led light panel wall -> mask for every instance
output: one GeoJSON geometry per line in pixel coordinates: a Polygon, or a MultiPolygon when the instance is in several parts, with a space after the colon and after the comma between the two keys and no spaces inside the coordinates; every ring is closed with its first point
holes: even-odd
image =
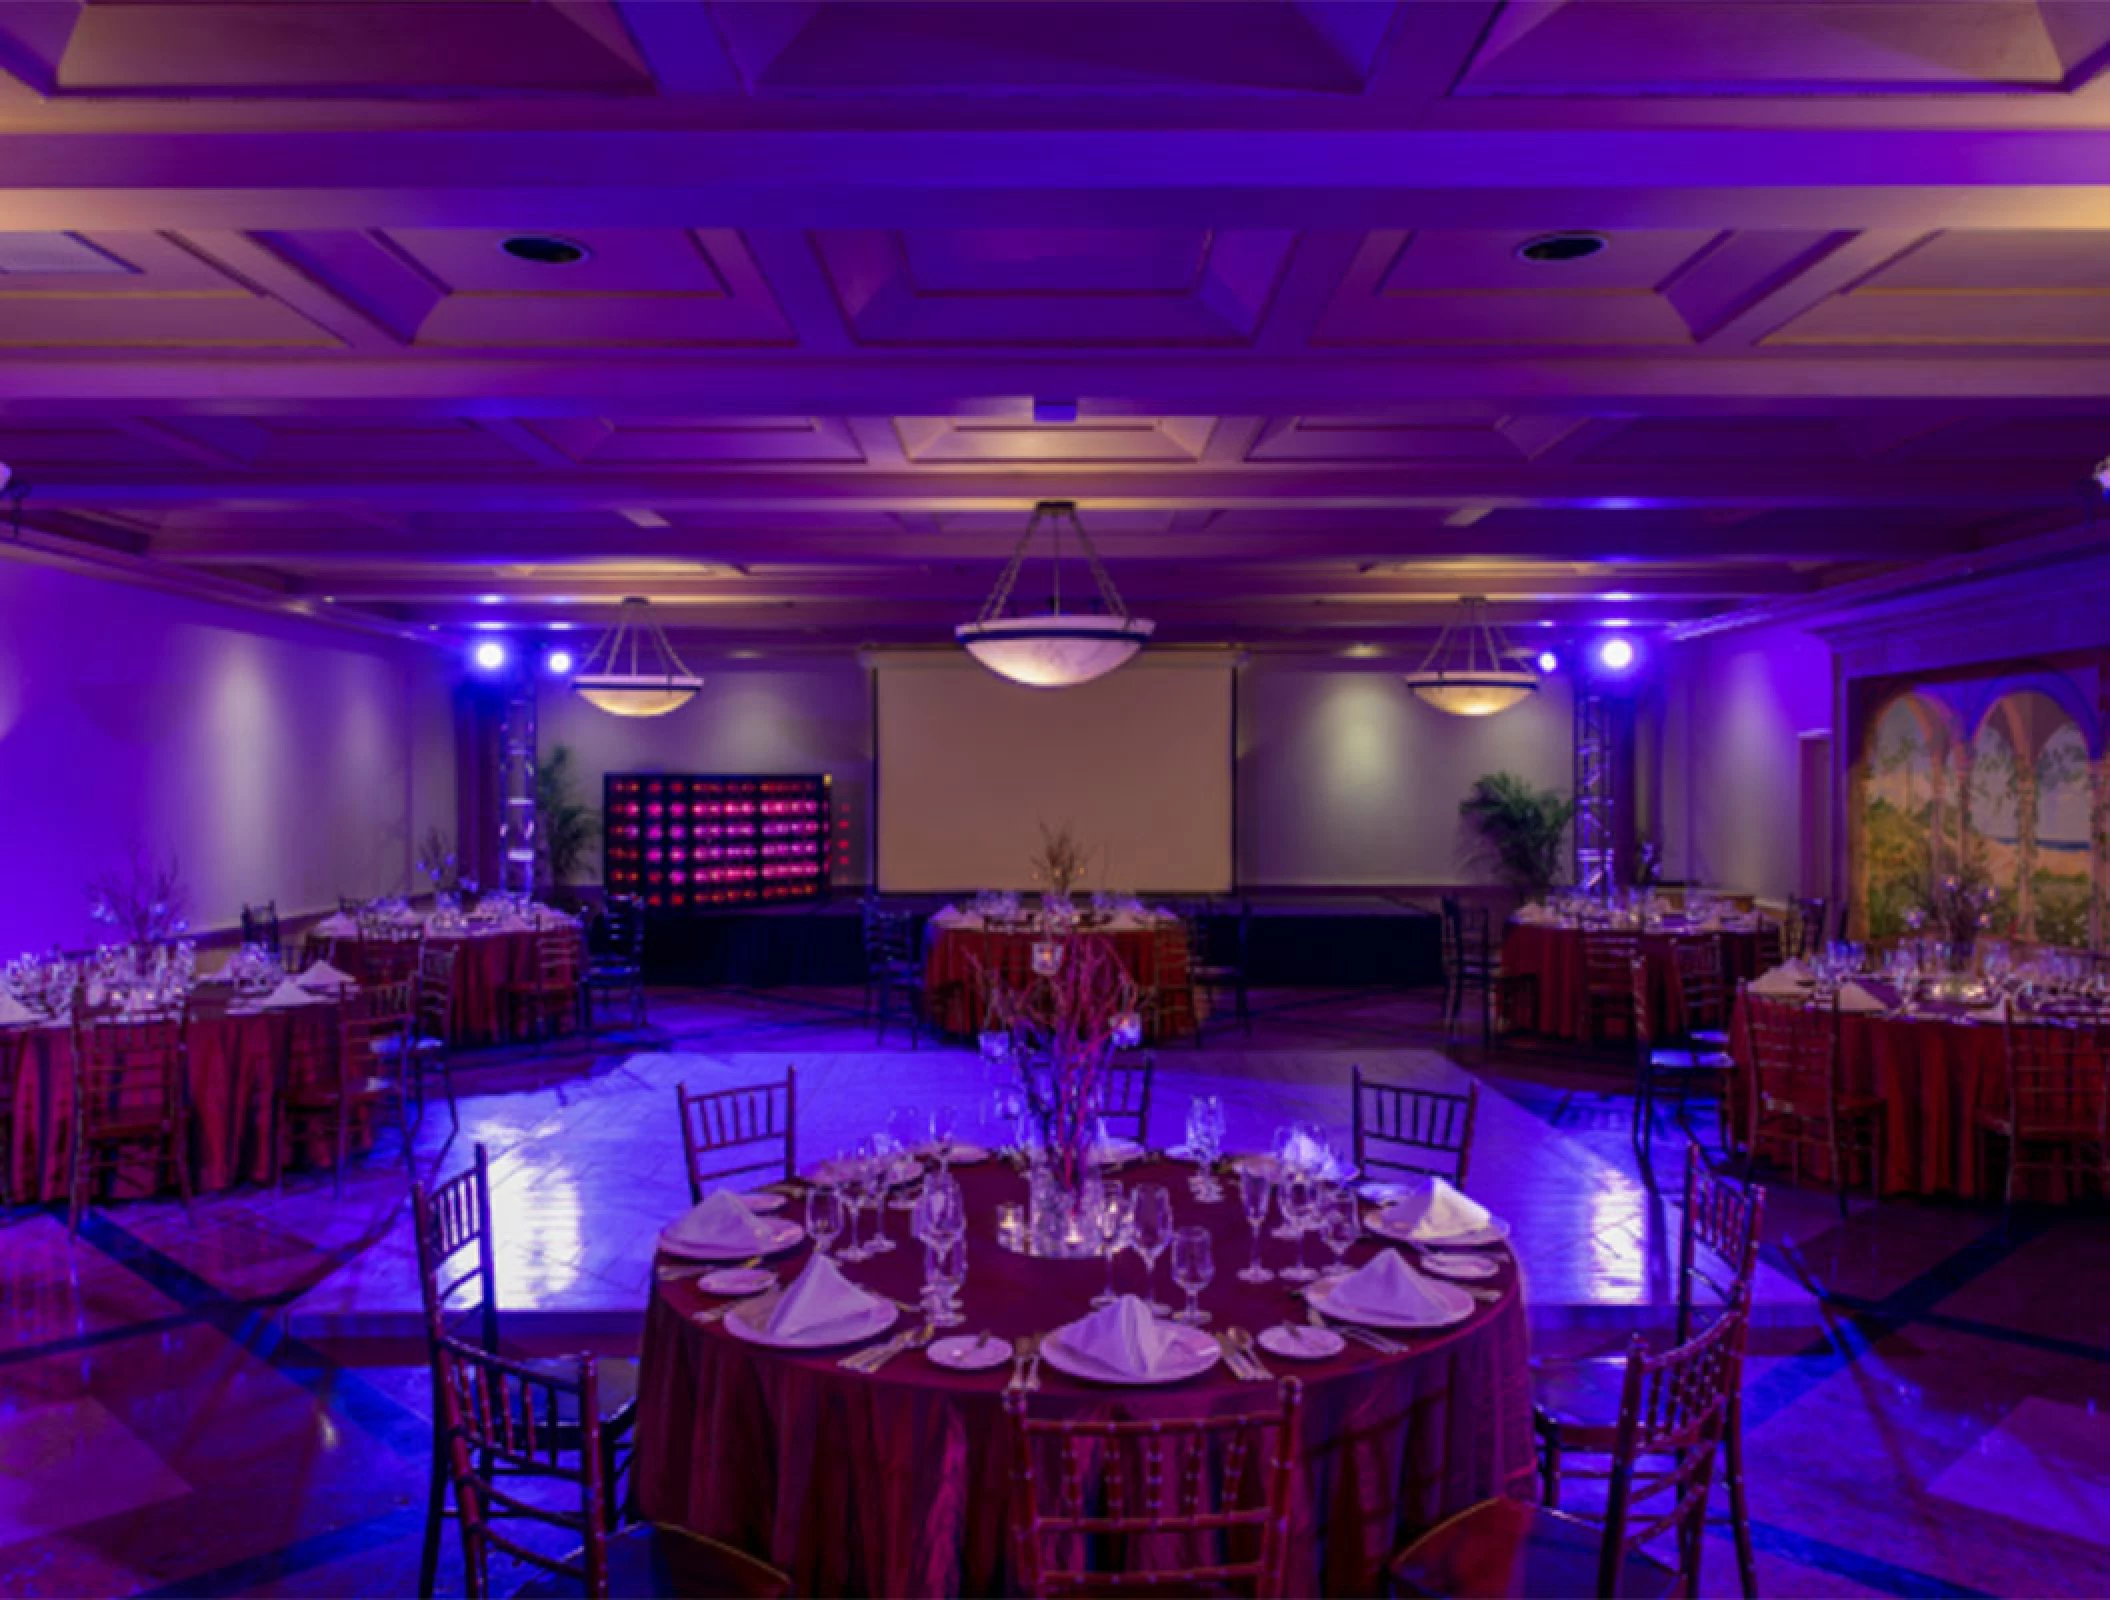
{"type": "Polygon", "coordinates": [[[610,892],[639,896],[648,911],[664,913],[702,912],[824,898],[829,883],[831,840],[831,780],[826,776],[749,776],[610,773],[604,779],[604,880],[610,892]]]}

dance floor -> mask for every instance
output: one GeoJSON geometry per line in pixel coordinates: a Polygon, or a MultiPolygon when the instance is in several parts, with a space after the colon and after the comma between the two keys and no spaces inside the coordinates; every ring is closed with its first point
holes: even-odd
{"type": "MultiPolygon", "coordinates": [[[[75,1245],[47,1212],[13,1212],[0,1230],[0,1593],[410,1593],[414,1587],[430,1424],[402,1181],[391,1138],[333,1199],[327,1181],[212,1197],[187,1221],[175,1204],[134,1204],[91,1215],[75,1245]]],[[[2019,1220],[2009,1233],[1981,1209],[1860,1202],[1842,1225],[1829,1195],[1774,1192],[1746,1408],[1761,1581],[1768,1593],[2100,1593],[2110,1590],[2110,1356],[2094,1308],[2110,1303],[2110,1224],[2099,1215],[2019,1220]]],[[[417,1152],[424,1170],[451,1171],[477,1139],[490,1145],[509,1337],[536,1348],[632,1349],[646,1299],[652,1234],[685,1203],[671,1085],[730,1083],[799,1066],[801,1156],[815,1160],[870,1129],[898,1099],[979,1109],[988,1080],[979,1058],[957,1047],[875,1048],[852,993],[658,994],[652,1032],[541,1056],[492,1054],[463,1074],[462,1131],[449,1148],[445,1112],[426,1117],[417,1152]]],[[[1432,1079],[1475,1070],[1485,1084],[1474,1190],[1514,1223],[1541,1356],[1604,1354],[1666,1319],[1676,1215],[1636,1171],[1626,1099],[1600,1065],[1562,1054],[1443,1054],[1421,998],[1287,990],[1258,996],[1255,1034],[1160,1052],[1157,1135],[1169,1137],[1193,1092],[1223,1095],[1235,1148],[1294,1118],[1343,1127],[1349,1063],[1386,1077],[1432,1079]]],[[[1665,1191],[1674,1195],[1681,1138],[1667,1125],[1655,1145],[1665,1191]]],[[[1735,1587],[1725,1537],[1709,1553],[1711,1591],[1735,1587]]],[[[460,1583],[451,1540],[442,1584],[460,1583]]]]}

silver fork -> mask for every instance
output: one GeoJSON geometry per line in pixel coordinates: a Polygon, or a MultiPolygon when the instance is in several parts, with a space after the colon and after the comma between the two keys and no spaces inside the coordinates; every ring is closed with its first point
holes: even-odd
{"type": "Polygon", "coordinates": [[[1270,1381],[1274,1375],[1260,1355],[1253,1335],[1242,1327],[1233,1327],[1230,1331],[1231,1340],[1241,1352],[1256,1381],[1270,1381]]]}
{"type": "Polygon", "coordinates": [[[1385,1355],[1403,1354],[1405,1347],[1372,1331],[1350,1323],[1329,1321],[1316,1307],[1307,1306],[1307,1319],[1313,1326],[1334,1331],[1363,1345],[1377,1353],[1385,1355]]]}
{"type": "Polygon", "coordinates": [[[1028,1365],[1037,1353],[1038,1335],[1024,1335],[1014,1344],[1013,1353],[1014,1371],[1007,1387],[1010,1392],[1019,1392],[1026,1389],[1026,1374],[1028,1365]]]}
{"type": "Polygon", "coordinates": [[[926,1322],[921,1328],[907,1331],[879,1346],[871,1347],[845,1358],[840,1364],[866,1374],[875,1373],[897,1356],[908,1350],[920,1348],[928,1344],[935,1334],[935,1325],[926,1322]]]}

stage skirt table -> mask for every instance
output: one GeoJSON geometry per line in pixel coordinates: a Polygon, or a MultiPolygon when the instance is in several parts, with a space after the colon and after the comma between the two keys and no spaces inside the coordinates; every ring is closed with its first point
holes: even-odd
{"type": "MultiPolygon", "coordinates": [[[[509,984],[531,982],[536,975],[536,931],[524,929],[492,932],[426,933],[428,943],[457,950],[448,1044],[455,1047],[478,1047],[512,1042],[527,1035],[509,1014],[504,992],[509,984]]],[[[336,963],[356,972],[361,941],[356,936],[335,938],[332,947],[342,951],[346,960],[336,963]]],[[[582,947],[581,972],[585,959],[582,947]]]]}
{"type": "MultiPolygon", "coordinates": [[[[971,1037],[983,1027],[992,973],[1013,987],[1025,983],[1030,975],[1032,948],[1046,936],[1033,930],[990,930],[971,917],[952,924],[933,919],[926,935],[925,993],[936,1023],[948,1034],[971,1037]]],[[[1151,991],[1164,978],[1168,989],[1156,1011],[1145,1016],[1147,1036],[1153,1043],[1192,1034],[1196,1003],[1182,954],[1178,971],[1160,975],[1160,933],[1154,924],[1126,919],[1086,936],[1107,941],[1140,991],[1151,991]]]]}
{"type": "MultiPolygon", "coordinates": [[[[1884,1102],[1884,1193],[2001,1200],[2005,1177],[2000,1147],[1975,1126],[1979,1111],[2004,1111],[2006,1043],[2001,1023],[1972,1021],[1961,1008],[1927,1008],[1910,1016],[1891,1013],[1843,1014],[1840,1018],[1840,1068],[1843,1093],[1880,1095],[1884,1102]]],[[[1739,997],[1730,1040],[1738,1068],[1734,1111],[1739,1138],[1745,1128],[1752,1069],[1743,1021],[1746,998],[1739,997]]],[[[2053,1173],[2025,1173],[2030,1199],[2067,1199],[2053,1173]]],[[[1824,1151],[1803,1151],[1806,1180],[1828,1184],[1831,1176],[1824,1151]]],[[[1858,981],[1882,999],[1893,999],[1893,991],[1882,980],[1865,978],[1858,981]]],[[[1761,1145],[1758,1155],[1767,1160],[1786,1160],[1786,1152],[1761,1145]]],[[[1865,1185],[1866,1172],[1856,1171],[1849,1179],[1865,1185]]]]}
{"type": "MultiPolygon", "coordinates": [[[[279,1010],[230,1012],[228,992],[208,985],[193,996],[187,1034],[187,1086],[190,1104],[191,1181],[199,1194],[270,1179],[271,1088],[283,1070],[295,1035],[322,1045],[321,1061],[332,1060],[340,1007],[334,1000],[279,1010]]],[[[74,1045],[66,1027],[41,1027],[28,1032],[15,1092],[11,1170],[27,1200],[64,1201],[71,1140],[74,1045]]],[[[142,1160],[128,1163],[111,1192],[128,1198],[165,1185],[165,1177],[142,1160]]],[[[325,1138],[299,1153],[304,1159],[326,1165],[333,1154],[325,1138]]],[[[364,1150],[371,1138],[362,1128],[355,1143],[364,1150]]]]}
{"type": "MultiPolygon", "coordinates": [[[[1585,1039],[1589,1035],[1584,960],[1584,930],[1578,927],[1510,922],[1505,932],[1500,963],[1505,977],[1528,976],[1535,980],[1538,1033],[1566,1039],[1585,1039]]],[[[1726,981],[1730,987],[1757,976],[1758,936],[1756,931],[1722,931],[1697,934],[1674,929],[1644,931],[1640,939],[1648,970],[1652,1023],[1660,1037],[1676,1034],[1685,1024],[1672,965],[1671,944],[1674,937],[1716,937],[1722,946],[1726,981]]]]}
{"type": "MultiPolygon", "coordinates": [[[[642,1515],[733,1543],[786,1569],[798,1594],[980,1595],[1018,1592],[1008,1532],[1010,1448],[1001,1402],[1011,1365],[972,1375],[944,1370],[912,1351],[870,1377],[842,1370],[839,1351],[789,1352],[745,1343],[691,1315],[716,1301],[687,1278],[655,1283],[643,1343],[635,1484],[642,1515]]],[[[1384,1561],[1412,1535],[1484,1497],[1529,1493],[1533,1470],[1526,1318],[1514,1261],[1504,1257],[1498,1296],[1456,1329],[1408,1337],[1408,1353],[1382,1358],[1356,1345],[1324,1363],[1267,1362],[1305,1384],[1288,1541],[1288,1593],[1379,1593],[1384,1561]]],[[[1085,1313],[1105,1274],[1104,1261],[1044,1262],[1015,1255],[995,1243],[993,1213],[999,1201],[1025,1202],[1025,1182],[1006,1165],[988,1163],[959,1170],[971,1217],[963,1334],[987,1329],[1004,1338],[1045,1331],[1085,1313]]],[[[1218,1277],[1202,1298],[1217,1327],[1265,1328],[1299,1311],[1284,1285],[1238,1282],[1251,1237],[1234,1198],[1205,1207],[1187,1193],[1185,1165],[1161,1163],[1124,1172],[1126,1182],[1161,1181],[1172,1191],[1178,1220],[1213,1226],[1218,1277]]],[[[1225,1367],[1169,1388],[1114,1389],[1074,1381],[1044,1364],[1035,1415],[1169,1417],[1265,1409],[1275,1403],[1272,1385],[1234,1381],[1225,1367]]],[[[887,1256],[845,1268],[856,1281],[902,1300],[916,1298],[922,1250],[905,1244],[887,1256]]],[[[1118,1263],[1119,1287],[1140,1288],[1142,1264],[1127,1254],[1118,1263]]],[[[1291,1246],[1268,1239],[1270,1263],[1286,1264],[1291,1246]]],[[[779,1264],[787,1281],[804,1261],[804,1247],[779,1264]]],[[[1376,1250],[1367,1238],[1348,1257],[1357,1264],[1376,1250]]],[[[1159,1296],[1175,1295],[1160,1263],[1159,1296]]],[[[907,1218],[896,1212],[890,1228],[898,1241],[907,1218]]]]}

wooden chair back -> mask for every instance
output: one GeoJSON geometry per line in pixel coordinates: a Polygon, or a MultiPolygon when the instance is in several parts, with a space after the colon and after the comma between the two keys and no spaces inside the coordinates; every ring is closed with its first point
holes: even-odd
{"type": "Polygon", "coordinates": [[[355,975],[363,985],[392,985],[414,977],[417,971],[424,930],[414,924],[407,924],[388,919],[365,918],[360,921],[358,940],[354,947],[355,975]]]}
{"type": "Polygon", "coordinates": [[[1785,959],[1782,925],[1770,916],[1760,914],[1756,931],[1756,964],[1758,972],[1762,974],[1782,965],[1785,959]]]}
{"type": "Polygon", "coordinates": [[[595,926],[595,957],[602,962],[637,966],[642,962],[646,928],[643,903],[634,896],[610,894],[604,901],[601,915],[595,926]]]}
{"type": "Polygon", "coordinates": [[[1723,945],[1718,935],[1683,935],[1670,940],[1670,953],[1687,1034],[1700,1029],[1721,1029],[1727,1026],[1729,1011],[1729,991],[1725,974],[1723,945]]]}
{"type": "Polygon", "coordinates": [[[1838,1016],[1835,1006],[1817,1006],[1759,997],[1746,988],[1743,995],[1746,1053],[1753,1091],[1749,1097],[1754,1129],[1759,1113],[1767,1111],[1789,1112],[1799,1117],[1833,1119],[1837,1108],[1838,1016]]]}
{"type": "Polygon", "coordinates": [[[340,1085],[347,1094],[367,1094],[399,1089],[404,1079],[408,1037],[414,1005],[415,979],[368,986],[343,999],[338,1030],[338,1070],[340,1085]]]}
{"type": "Polygon", "coordinates": [[[499,1351],[499,1313],[486,1146],[477,1144],[470,1167],[430,1187],[415,1181],[412,1187],[413,1221],[423,1307],[433,1337],[462,1338],[472,1326],[475,1345],[487,1352],[499,1351]],[[473,1287],[474,1299],[460,1298],[473,1287]]]}
{"type": "Polygon", "coordinates": [[[1630,1347],[1611,1460],[1596,1593],[1614,1595],[1625,1558],[1664,1538],[1674,1540],[1681,1594],[1697,1594],[1709,1496],[1716,1460],[1731,1420],[1733,1403],[1740,1381],[1749,1300],[1742,1296],[1698,1334],[1654,1356],[1638,1335],[1630,1347]],[[1643,1457],[1668,1457],[1665,1465],[1639,1469],[1643,1457]]]}
{"type": "Polygon", "coordinates": [[[1443,900],[1446,969],[1453,983],[1479,984],[1487,981],[1494,972],[1493,918],[1489,907],[1479,904],[1468,905],[1453,897],[1446,896],[1443,900]]]}
{"type": "Polygon", "coordinates": [[[533,953],[536,988],[545,994],[560,994],[577,989],[581,976],[580,936],[574,927],[543,928],[535,933],[533,953]]]}
{"type": "Polygon", "coordinates": [[[1624,1009],[1632,984],[1631,965],[1642,953],[1638,934],[1619,930],[1587,929],[1582,934],[1585,992],[1592,1001],[1616,1002],[1624,1009]]]}
{"type": "Polygon", "coordinates": [[[677,1084],[677,1104],[692,1203],[700,1203],[706,1187],[734,1177],[756,1177],[757,1182],[790,1180],[796,1173],[796,1069],[788,1065],[783,1079],[691,1094],[684,1084],[677,1084]]]}
{"type": "Polygon", "coordinates": [[[416,973],[412,1031],[419,1038],[447,1043],[452,1028],[455,978],[460,952],[456,944],[448,942],[428,942],[421,947],[416,973]]]}
{"type": "Polygon", "coordinates": [[[1765,1198],[1763,1188],[1744,1184],[1709,1170],[1697,1142],[1687,1146],[1681,1226],[1674,1341],[1682,1345],[1693,1337],[1703,1292],[1725,1311],[1747,1296],[1756,1271],[1765,1198]]]}
{"type": "Polygon", "coordinates": [[[1014,1460],[1010,1518],[1022,1591],[1034,1597],[1118,1593],[1126,1586],[1179,1593],[1245,1593],[1266,1598],[1284,1590],[1285,1533],[1302,1385],[1290,1378],[1280,1384],[1274,1409],[1243,1414],[1141,1421],[1104,1418],[1043,1420],[1032,1417],[1028,1391],[1006,1395],[1014,1460]],[[1103,1570],[1099,1560],[1129,1544],[1183,1536],[1194,1563],[1184,1569],[1132,1574],[1103,1570]]]}
{"type": "Polygon", "coordinates": [[[2007,1112],[2014,1145],[2010,1158],[2027,1164],[2027,1145],[2110,1144],[2110,1026],[2059,1021],[2017,1022],[2011,1015],[2005,1027],[2007,1112]]]}
{"type": "Polygon", "coordinates": [[[1462,1190],[1467,1186],[1477,1112],[1478,1082],[1471,1083],[1463,1094],[1368,1080],[1358,1064],[1351,1069],[1353,1155],[1357,1169],[1368,1177],[1391,1171],[1442,1176],[1462,1190]]]}
{"type": "Polygon", "coordinates": [[[1630,1008],[1629,1022],[1632,1040],[1642,1071],[1647,1070],[1653,1049],[1655,1032],[1652,1013],[1647,961],[1638,951],[1638,947],[1627,963],[1625,974],[1627,998],[1630,1008]]]}
{"type": "Polygon", "coordinates": [[[128,1135],[126,1142],[146,1143],[181,1136],[187,1100],[186,1066],[187,1020],[183,1015],[132,1019],[107,1018],[87,1022],[78,1027],[74,1055],[73,1100],[75,1138],[92,1142],[116,1134],[128,1135]]]}
{"type": "Polygon", "coordinates": [[[459,1509],[467,1594],[475,1600],[490,1595],[490,1559],[494,1551],[580,1585],[587,1597],[608,1595],[607,1512],[596,1363],[592,1356],[516,1363],[465,1342],[437,1336],[432,1352],[443,1425],[440,1438],[459,1509]],[[575,1555],[553,1557],[541,1540],[522,1542],[506,1525],[566,1529],[580,1546],[575,1555]]]}
{"type": "Polygon", "coordinates": [[[1104,1123],[1110,1136],[1130,1138],[1147,1149],[1150,1144],[1149,1132],[1156,1060],[1154,1052],[1146,1051],[1112,1056],[1103,1071],[1093,1113],[1104,1123]]]}
{"type": "Polygon", "coordinates": [[[240,923],[242,944],[262,946],[279,955],[283,949],[280,917],[274,899],[257,906],[244,904],[241,909],[240,923]]]}
{"type": "Polygon", "coordinates": [[[1794,897],[1789,900],[1786,919],[1786,943],[1789,954],[1805,960],[1823,950],[1829,936],[1829,905],[1824,898],[1794,897]]]}

